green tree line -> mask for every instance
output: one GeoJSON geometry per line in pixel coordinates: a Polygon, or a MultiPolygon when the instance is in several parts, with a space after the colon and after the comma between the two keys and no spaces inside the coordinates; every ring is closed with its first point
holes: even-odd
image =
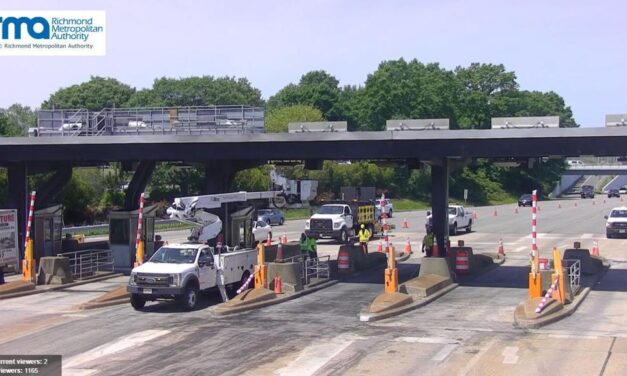
{"type": "MultiPolygon", "coordinates": [[[[264,101],[260,91],[245,78],[211,76],[155,79],[151,87],[139,90],[114,78],[92,77],[89,81],[59,89],[40,105],[42,109],[83,108],[95,111],[105,108],[191,106],[236,104],[266,107],[266,132],[286,132],[288,122],[303,121],[346,120],[351,131],[383,131],[387,119],[449,118],[452,129],[488,129],[491,117],[559,115],[561,127],[578,127],[571,110],[557,93],[521,90],[516,80],[516,74],[499,64],[475,63],[449,70],[436,63],[426,64],[414,59],[409,61],[402,59],[382,61],[375,71],[369,74],[361,86],[341,85],[337,78],[323,70],[307,72],[295,83],[289,84],[264,101]]],[[[451,172],[450,191],[452,198],[461,198],[465,189],[469,189],[471,201],[480,204],[512,200],[515,195],[538,188],[545,194],[550,192],[564,167],[561,160],[542,161],[527,169],[502,168],[487,160],[479,159],[451,172]]],[[[412,171],[407,166],[383,167],[366,161],[348,164],[327,161],[320,171],[305,171],[302,166],[279,169],[290,178],[316,179],[320,181],[319,192],[337,193],[340,187],[348,185],[374,186],[394,197],[404,197],[430,201],[430,170],[428,166],[412,171]]],[[[122,203],[124,185],[130,178],[130,174],[121,170],[117,163],[97,169],[76,169],[71,181],[61,194],[60,201],[67,207],[66,220],[75,222],[90,221],[122,203]]],[[[195,166],[181,166],[160,162],[148,188],[154,201],[169,201],[173,196],[201,193],[204,181],[204,170],[195,166]]],[[[36,125],[36,114],[32,109],[16,104],[6,109],[0,109],[0,134],[7,136],[25,136],[28,128],[36,125]]],[[[263,190],[269,187],[269,165],[238,172],[233,183],[232,189],[263,190]]],[[[6,196],[6,171],[0,168],[0,198],[6,196]]],[[[31,184],[45,181],[34,177],[31,184]]]]}

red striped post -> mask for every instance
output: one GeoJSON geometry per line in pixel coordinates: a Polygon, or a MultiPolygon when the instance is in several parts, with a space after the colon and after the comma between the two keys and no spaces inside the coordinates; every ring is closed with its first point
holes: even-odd
{"type": "Polygon", "coordinates": [[[136,237],[136,248],[139,247],[139,244],[141,240],[142,227],[143,221],[144,195],[144,193],[141,193],[138,214],[137,234],[136,237]]]}
{"type": "Polygon", "coordinates": [[[536,230],[537,222],[537,190],[532,190],[532,231],[531,235],[532,239],[532,250],[530,255],[531,261],[531,269],[534,277],[538,270],[538,259],[539,255],[537,245],[537,228],[536,230]]]}
{"type": "Polygon", "coordinates": [[[24,244],[25,250],[30,239],[30,236],[31,228],[33,217],[34,206],[36,195],[36,191],[32,191],[30,195],[29,213],[28,214],[26,230],[25,239],[25,246],[24,244]]]}

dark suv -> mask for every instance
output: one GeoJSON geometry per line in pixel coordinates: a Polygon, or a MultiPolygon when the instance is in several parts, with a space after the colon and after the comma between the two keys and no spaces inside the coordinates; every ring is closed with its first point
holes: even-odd
{"type": "Polygon", "coordinates": [[[608,198],[616,197],[618,198],[620,197],[620,193],[618,189],[609,189],[607,195],[608,198]]]}
{"type": "Polygon", "coordinates": [[[532,195],[530,194],[522,194],[518,200],[518,205],[519,207],[523,206],[532,206],[532,195]]]}
{"type": "Polygon", "coordinates": [[[594,187],[590,185],[585,185],[581,187],[581,198],[594,198],[594,187]]]}

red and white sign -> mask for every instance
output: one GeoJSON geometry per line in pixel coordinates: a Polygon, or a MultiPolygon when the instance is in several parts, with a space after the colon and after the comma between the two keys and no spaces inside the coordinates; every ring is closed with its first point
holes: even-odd
{"type": "Polygon", "coordinates": [[[16,267],[19,265],[18,254],[18,237],[17,214],[17,210],[0,210],[0,266],[5,265],[15,265],[16,267]]]}

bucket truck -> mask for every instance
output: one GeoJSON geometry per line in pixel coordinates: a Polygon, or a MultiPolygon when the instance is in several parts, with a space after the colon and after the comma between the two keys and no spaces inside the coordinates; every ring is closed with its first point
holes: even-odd
{"type": "Polygon", "coordinates": [[[167,211],[171,218],[194,225],[191,238],[197,242],[164,245],[147,261],[132,270],[127,289],[131,297],[131,305],[136,309],[142,309],[147,301],[167,299],[175,299],[187,310],[195,309],[199,291],[218,287],[224,301],[228,300],[225,287],[231,287],[235,290],[247,282],[257,261],[257,252],[255,248],[237,247],[247,244],[246,239],[250,239],[253,208],[229,214],[228,204],[272,199],[280,192],[243,192],[176,198],[172,206],[167,211]],[[224,209],[225,216],[230,216],[233,223],[231,234],[227,231],[227,239],[225,243],[231,242],[239,246],[229,248],[218,235],[222,232],[222,221],[218,215],[209,211],[218,209],[224,209]],[[200,242],[218,239],[215,248],[200,242]]]}

